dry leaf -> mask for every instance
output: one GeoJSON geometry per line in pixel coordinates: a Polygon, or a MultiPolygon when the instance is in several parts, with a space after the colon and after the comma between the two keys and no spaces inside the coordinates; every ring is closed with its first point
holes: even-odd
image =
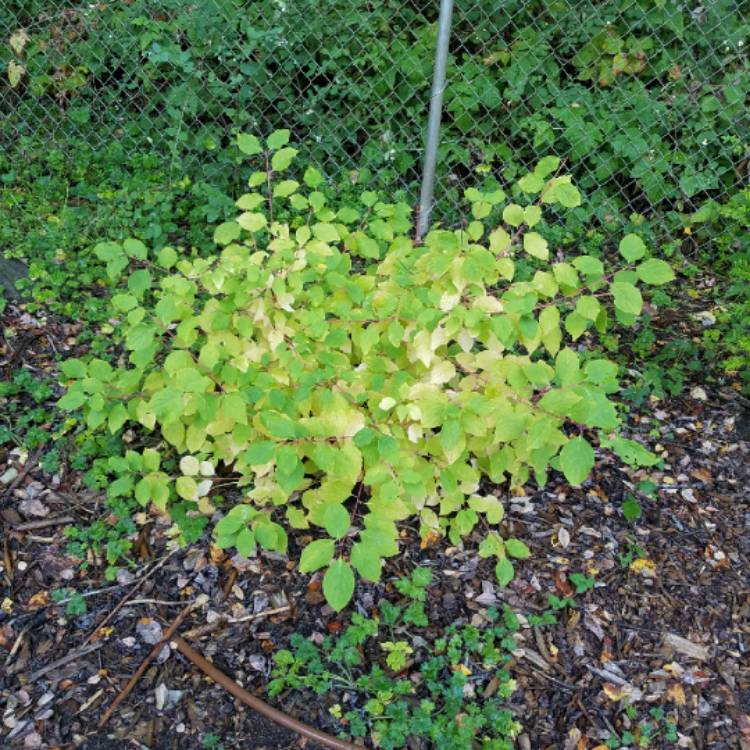
{"type": "Polygon", "coordinates": [[[639,573],[645,577],[650,578],[654,578],[656,573],[656,564],[652,561],[645,558],[637,558],[631,562],[629,567],[632,572],[639,573]]]}
{"type": "Polygon", "coordinates": [[[440,535],[434,531],[430,530],[426,535],[420,542],[420,549],[424,550],[425,549],[435,546],[440,539],[440,535]]]}
{"type": "Polygon", "coordinates": [[[30,40],[30,37],[25,29],[19,28],[10,36],[9,41],[10,46],[16,55],[20,56],[30,40]]]}
{"type": "Polygon", "coordinates": [[[684,706],[686,702],[686,698],[684,690],[680,683],[674,683],[669,686],[667,693],[668,697],[675,703],[680,706],[684,706]]]}
{"type": "Polygon", "coordinates": [[[28,607],[36,609],[47,606],[50,601],[50,596],[48,591],[40,591],[35,594],[29,599],[28,603],[28,607]]]}
{"type": "Polygon", "coordinates": [[[557,536],[558,541],[561,547],[567,548],[570,542],[570,535],[567,529],[563,527],[558,531],[557,536]]]}
{"type": "Polygon", "coordinates": [[[558,590],[565,596],[573,596],[573,588],[567,580],[563,573],[558,571],[555,575],[555,585],[558,590]]]}
{"type": "Polygon", "coordinates": [[[603,691],[610,700],[617,702],[622,700],[630,695],[631,691],[628,685],[619,686],[605,681],[602,686],[603,691]]]}
{"type": "Polygon", "coordinates": [[[19,84],[26,71],[24,66],[18,64],[13,61],[10,61],[7,70],[8,78],[11,88],[16,88],[19,84]]]}

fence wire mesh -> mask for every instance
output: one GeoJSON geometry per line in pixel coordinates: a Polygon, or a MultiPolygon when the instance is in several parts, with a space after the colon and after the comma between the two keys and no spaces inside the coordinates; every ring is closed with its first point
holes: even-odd
{"type": "MultiPolygon", "coordinates": [[[[102,149],[117,141],[131,154],[150,152],[188,164],[207,178],[227,166],[217,158],[239,129],[264,133],[287,126],[330,176],[346,170],[375,175],[379,183],[403,190],[411,202],[416,201],[436,39],[438,0],[114,0],[105,3],[53,0],[0,0],[0,139],[7,152],[44,143],[74,162],[81,149],[102,149]]],[[[448,217],[469,184],[512,181],[549,153],[562,157],[586,196],[590,212],[604,222],[610,215],[694,209],[708,198],[724,198],[750,177],[750,123],[748,119],[750,0],[712,0],[704,3],[667,0],[458,0],[454,11],[436,195],[441,214],[448,217]]]]}

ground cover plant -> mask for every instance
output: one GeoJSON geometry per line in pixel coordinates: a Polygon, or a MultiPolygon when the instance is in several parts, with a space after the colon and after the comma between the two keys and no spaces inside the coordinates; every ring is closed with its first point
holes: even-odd
{"type": "MultiPolygon", "coordinates": [[[[552,467],[576,485],[584,481],[594,464],[593,438],[631,464],[652,464],[658,459],[638,443],[615,435],[620,420],[610,395],[617,390],[617,365],[582,346],[591,331],[607,332],[611,314],[624,326],[635,323],[643,304],[638,284],[663,285],[675,277],[667,262],[647,256],[647,247],[636,234],[627,234],[618,245],[623,267],[607,274],[598,258],[581,255],[549,263],[558,253],[536,229],[544,210],[575,208],[581,196],[552,156],[519,181],[513,195],[467,190],[473,219],[466,230],[432,230],[420,244],[412,239],[408,205],[382,203],[369,191],[354,205],[331,206],[317,188],[323,178],[309,166],[301,183],[289,177],[298,150],[290,146],[288,129],[272,133],[265,144],[247,133],[238,136],[238,148],[261,167],[248,179],[253,191],[238,198],[239,216],[214,228],[219,255],[181,259],[171,247],[162,248],[151,262],[146,244],[134,239],[101,243],[94,249],[113,280],[126,272],[127,286],[111,300],[121,322],[127,355],[114,367],[103,359],[65,361],[61,369],[70,382],[60,407],[82,410],[86,426],[116,432],[133,423],[155,433],[156,443],[110,462],[121,474],[108,491],[166,511],[174,503],[191,536],[203,526],[189,517],[212,515],[223,502],[224,515],[216,525],[217,543],[248,555],[256,548],[287,550],[287,529],[323,528],[328,534],[305,547],[299,562],[303,572],[327,568],[322,587],[329,604],[339,611],[351,600],[357,574],[377,582],[383,558],[398,553],[398,521],[416,519],[423,537],[447,535],[455,544],[481,523],[490,529],[504,518],[501,501],[480,489],[483,478],[520,488],[532,475],[542,487],[552,467]],[[227,508],[223,488],[238,485],[245,500],[227,508]]],[[[529,556],[526,544],[489,529],[479,554],[497,559],[496,576],[505,585],[515,574],[512,560],[529,556]]]]}
{"type": "Polygon", "coordinates": [[[342,727],[342,734],[354,737],[370,736],[375,744],[385,750],[396,750],[416,741],[429,741],[431,748],[450,750],[509,750],[522,727],[505,705],[516,686],[507,667],[516,644],[512,636],[519,628],[518,619],[508,607],[502,613],[490,608],[482,627],[467,624],[450,626],[437,637],[425,614],[423,605],[432,576],[430,568],[416,568],[409,577],[400,578],[395,584],[406,600],[399,606],[384,598],[379,605],[380,615],[369,619],[355,612],[349,626],[338,636],[327,638],[318,645],[296,633],[290,640],[290,648],[275,652],[275,665],[268,688],[271,697],[285,690],[303,690],[326,696],[331,704],[329,711],[342,727]],[[344,705],[334,701],[342,694],[344,705]]]}

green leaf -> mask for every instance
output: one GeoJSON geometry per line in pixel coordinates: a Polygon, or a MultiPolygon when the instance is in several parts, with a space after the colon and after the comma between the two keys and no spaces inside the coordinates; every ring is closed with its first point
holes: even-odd
{"type": "Polygon", "coordinates": [[[128,287],[132,294],[136,295],[140,299],[146,290],[150,289],[152,282],[152,277],[150,272],[146,269],[139,269],[131,274],[128,280],[128,287]]]}
{"type": "Polygon", "coordinates": [[[596,584],[596,579],[581,573],[571,573],[568,577],[569,581],[574,584],[577,594],[582,594],[589,590],[594,588],[596,584]]]}
{"type": "Polygon", "coordinates": [[[503,211],[503,221],[508,224],[514,227],[520,226],[524,221],[524,211],[522,207],[516,204],[508,204],[503,211]]]}
{"type": "Polygon", "coordinates": [[[267,139],[267,145],[270,150],[277,150],[284,146],[289,142],[291,133],[289,129],[279,129],[270,134],[267,139]]]}
{"type": "Polygon", "coordinates": [[[286,170],[291,164],[298,152],[296,148],[287,147],[276,152],[273,156],[271,162],[271,166],[274,171],[279,172],[286,170]]]}
{"type": "Polygon", "coordinates": [[[240,225],[233,221],[221,223],[215,230],[213,237],[215,243],[223,245],[226,245],[236,240],[240,237],[241,231],[240,225]]]}
{"type": "Polygon", "coordinates": [[[245,212],[236,219],[238,225],[247,231],[255,233],[265,228],[268,224],[265,214],[258,212],[245,212]]]}
{"type": "Polygon", "coordinates": [[[541,221],[542,215],[542,211],[540,207],[536,205],[529,205],[524,208],[524,220],[528,227],[532,227],[536,225],[541,221]]]}
{"type": "Polygon", "coordinates": [[[329,223],[318,223],[312,226],[313,235],[319,240],[326,243],[335,243],[340,241],[340,237],[338,231],[334,225],[329,223]]]}
{"type": "Polygon", "coordinates": [[[143,242],[134,238],[128,238],[123,241],[123,251],[129,256],[141,260],[147,260],[148,252],[147,248],[143,242]]]}
{"type": "Polygon", "coordinates": [[[598,317],[600,310],[600,305],[597,299],[590,295],[583,295],[578,300],[576,306],[576,312],[585,319],[594,321],[598,317]]]}
{"type": "Polygon", "coordinates": [[[501,558],[496,565],[495,569],[495,573],[499,583],[503,587],[507,586],[513,578],[515,574],[515,570],[511,561],[506,558],[501,558]]]}
{"type": "Polygon", "coordinates": [[[142,456],[143,466],[146,471],[155,472],[159,470],[161,461],[161,456],[157,450],[150,448],[145,448],[142,456]]]}
{"type": "Polygon", "coordinates": [[[565,318],[565,329],[570,335],[575,342],[586,330],[589,324],[588,320],[575,311],[573,311],[565,318]]]}
{"type": "Polygon", "coordinates": [[[353,545],[350,557],[351,563],[363,579],[373,582],[379,582],[381,574],[381,559],[376,550],[372,548],[363,542],[358,542],[353,545]]]}
{"type": "Polygon", "coordinates": [[[545,180],[537,174],[529,173],[523,177],[518,181],[518,185],[524,193],[531,194],[539,193],[544,188],[545,180]]]}
{"type": "Polygon", "coordinates": [[[529,232],[524,235],[523,241],[524,249],[529,255],[543,260],[547,260],[549,255],[548,243],[542,236],[535,232],[529,232]]]}
{"type": "Polygon", "coordinates": [[[125,407],[122,403],[117,403],[109,413],[107,422],[108,428],[112,434],[116,433],[124,424],[128,418],[128,413],[125,407]]]}
{"type": "Polygon", "coordinates": [[[303,179],[306,185],[314,189],[320,186],[324,180],[323,175],[318,170],[311,166],[308,166],[304,174],[303,179]]]}
{"type": "Polygon", "coordinates": [[[628,262],[632,263],[641,258],[645,254],[646,248],[641,238],[635,234],[631,233],[624,236],[619,245],[619,252],[628,262]]]}
{"type": "Polygon", "coordinates": [[[256,136],[243,133],[237,135],[237,145],[240,151],[244,154],[250,156],[256,155],[262,152],[263,148],[259,140],[256,136]]]}
{"type": "Polygon", "coordinates": [[[248,528],[243,528],[236,537],[235,544],[237,550],[240,555],[247,558],[253,553],[256,547],[256,542],[254,533],[248,528]]]}
{"type": "Polygon", "coordinates": [[[594,451],[591,445],[582,437],[578,437],[567,442],[560,453],[560,464],[563,472],[567,480],[574,485],[579,485],[587,478],[594,465],[595,457],[594,451]]]}
{"type": "Polygon", "coordinates": [[[636,441],[620,437],[614,440],[613,447],[615,452],[622,461],[631,466],[654,466],[661,460],[658,456],[647,449],[642,445],[636,441]]]}
{"type": "Polygon", "coordinates": [[[246,520],[238,514],[229,514],[219,520],[215,527],[216,534],[220,536],[227,536],[236,534],[239,530],[245,526],[246,520]]]}
{"type": "Polygon", "coordinates": [[[188,500],[197,500],[198,497],[197,484],[192,477],[182,476],[176,480],[175,487],[178,495],[182,498],[188,500]]]}
{"type": "Polygon", "coordinates": [[[67,378],[74,379],[82,379],[86,377],[87,373],[85,364],[79,359],[69,359],[61,362],[60,369],[67,378]]]}
{"type": "Polygon", "coordinates": [[[462,451],[465,444],[464,433],[459,420],[455,419],[451,419],[444,423],[440,432],[440,444],[449,462],[455,461],[462,451]]]}
{"type": "Polygon", "coordinates": [[[365,447],[373,442],[373,441],[377,436],[377,432],[370,428],[365,427],[358,431],[354,437],[353,441],[356,447],[360,448],[365,447]]]}
{"type": "Polygon", "coordinates": [[[351,566],[342,559],[337,559],[330,566],[326,572],[323,581],[323,592],[327,602],[335,612],[339,612],[348,604],[352,597],[354,591],[355,581],[353,572],[351,566]]]}
{"type": "Polygon", "coordinates": [[[296,191],[300,184],[294,180],[284,180],[274,186],[273,193],[273,197],[287,197],[296,191]]]}
{"type": "Polygon", "coordinates": [[[552,193],[552,197],[565,208],[575,208],[581,205],[582,202],[580,193],[576,187],[568,182],[560,182],[553,187],[552,193]]]}
{"type": "Polygon", "coordinates": [[[337,503],[329,503],[324,508],[321,515],[321,521],[322,525],[330,535],[336,539],[344,538],[350,526],[350,516],[346,509],[341,505],[337,503]]]}
{"type": "Polygon", "coordinates": [[[157,256],[157,262],[162,268],[169,269],[176,264],[178,257],[177,252],[171,247],[164,247],[159,252],[157,256]]]}
{"type": "Polygon", "coordinates": [[[303,550],[300,558],[299,567],[300,572],[305,573],[313,572],[327,565],[332,560],[335,550],[335,542],[331,539],[319,539],[308,544],[303,550]]]}
{"type": "Polygon", "coordinates": [[[63,397],[58,400],[57,405],[60,409],[67,411],[72,411],[79,408],[90,399],[89,397],[81,391],[77,391],[69,390],[63,397]]]}
{"type": "Polygon", "coordinates": [[[642,517],[642,507],[632,494],[628,494],[622,506],[623,514],[625,518],[629,523],[637,520],[642,517]]]}
{"type": "Polygon", "coordinates": [[[270,521],[259,523],[254,527],[256,540],[264,549],[271,551],[286,552],[288,541],[286,533],[280,525],[270,521]]]}
{"type": "Polygon", "coordinates": [[[514,538],[510,538],[505,540],[504,544],[507,554],[513,558],[524,559],[528,558],[531,554],[530,550],[526,544],[520,540],[514,538]]]}
{"type": "Polygon", "coordinates": [[[540,177],[545,178],[557,170],[560,164],[560,158],[553,155],[549,155],[540,159],[534,169],[534,173],[540,177]]]}
{"type": "Polygon", "coordinates": [[[255,211],[260,206],[267,202],[267,198],[259,193],[249,193],[241,196],[234,204],[242,211],[255,211]]]}
{"type": "Polygon", "coordinates": [[[293,439],[297,436],[294,422],[285,415],[268,411],[261,413],[261,421],[272,436],[284,439],[293,439]]]}
{"type": "Polygon", "coordinates": [[[103,242],[94,246],[94,252],[97,258],[105,262],[111,261],[123,255],[123,250],[120,244],[113,242],[103,242]]]}
{"type": "Polygon", "coordinates": [[[663,260],[651,258],[638,265],[635,269],[639,279],[645,283],[652,285],[662,285],[674,280],[675,276],[674,272],[669,264],[663,260]]]}
{"type": "Polygon", "coordinates": [[[247,450],[243,453],[242,457],[245,462],[250,465],[263,465],[272,460],[277,444],[271,441],[263,441],[255,443],[247,450]]]}
{"type": "Polygon", "coordinates": [[[123,312],[127,312],[138,306],[138,300],[131,294],[116,294],[111,299],[112,306],[118,311],[123,312]]]}
{"type": "Polygon", "coordinates": [[[632,315],[637,315],[641,313],[643,302],[642,297],[639,290],[632,284],[625,282],[613,282],[610,286],[610,290],[613,294],[615,307],[624,313],[632,315]]]}

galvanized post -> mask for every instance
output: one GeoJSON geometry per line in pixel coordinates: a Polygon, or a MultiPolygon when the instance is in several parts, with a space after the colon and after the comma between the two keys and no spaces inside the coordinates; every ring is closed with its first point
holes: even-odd
{"type": "Polygon", "coordinates": [[[430,215],[433,205],[435,173],[440,131],[443,98],[446,82],[446,71],[454,0],[441,0],[438,35],[433,78],[425,153],[417,230],[417,237],[421,239],[429,227],[430,215]]]}

